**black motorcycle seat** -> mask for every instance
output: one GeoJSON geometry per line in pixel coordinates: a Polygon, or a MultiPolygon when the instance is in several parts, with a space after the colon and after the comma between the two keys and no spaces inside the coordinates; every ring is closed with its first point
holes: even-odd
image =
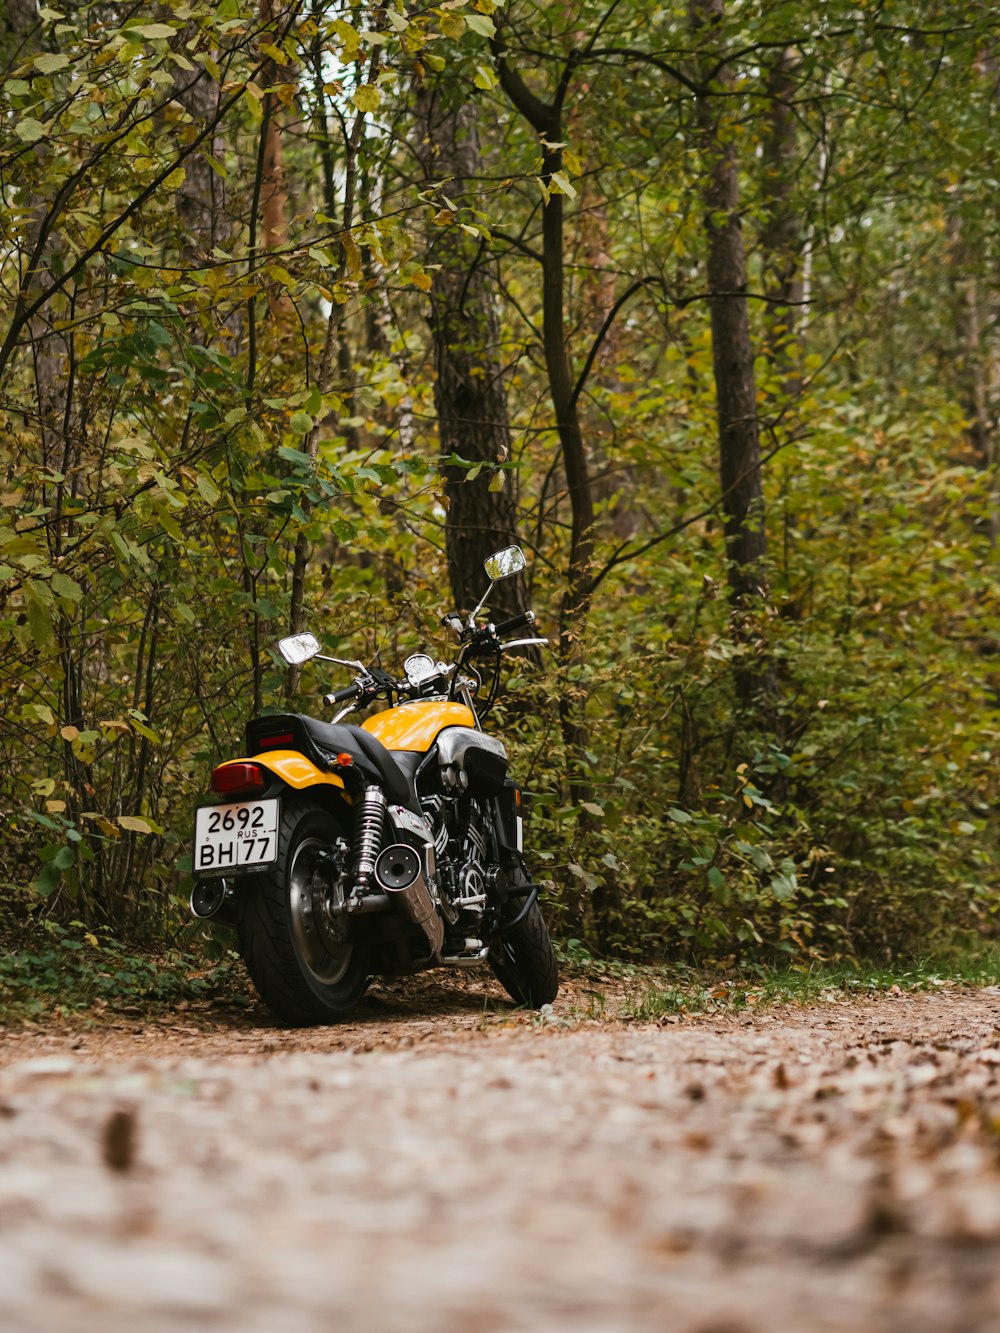
{"type": "MultiPolygon", "coordinates": [[[[306,749],[310,758],[322,768],[332,768],[334,756],[340,753],[350,753],[369,776],[380,781],[390,802],[403,805],[417,814],[421,811],[413,780],[415,768],[408,763],[405,768],[397,761],[396,756],[371,734],[358,725],[329,723],[301,714],[276,714],[256,718],[247,724],[247,746],[250,754],[269,748],[268,740],[280,734],[290,732],[293,737],[307,742],[306,749]]],[[[407,752],[403,758],[412,758],[407,752]]]]}

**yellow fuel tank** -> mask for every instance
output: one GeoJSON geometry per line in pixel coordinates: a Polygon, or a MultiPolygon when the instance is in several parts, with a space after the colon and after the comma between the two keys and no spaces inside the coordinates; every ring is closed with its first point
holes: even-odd
{"type": "Polygon", "coordinates": [[[396,751],[412,751],[425,753],[431,748],[442,729],[453,726],[474,727],[475,721],[472,711],[464,705],[453,702],[431,701],[415,701],[385,710],[366,719],[361,725],[388,749],[396,751]]]}

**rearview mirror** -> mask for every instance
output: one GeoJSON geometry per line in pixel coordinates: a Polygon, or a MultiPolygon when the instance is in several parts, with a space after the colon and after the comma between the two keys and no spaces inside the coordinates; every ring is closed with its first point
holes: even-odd
{"type": "Polygon", "coordinates": [[[321,645],[315,636],[309,632],[284,638],[278,642],[277,647],[279,653],[288,664],[293,666],[299,665],[317,655],[320,651],[321,645]]]}
{"type": "Polygon", "coordinates": [[[526,565],[525,557],[520,547],[515,544],[493,554],[484,561],[484,568],[491,581],[496,581],[516,574],[524,569],[526,565]]]}

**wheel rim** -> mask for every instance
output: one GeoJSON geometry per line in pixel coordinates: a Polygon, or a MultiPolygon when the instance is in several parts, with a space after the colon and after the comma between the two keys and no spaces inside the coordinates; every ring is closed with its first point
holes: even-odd
{"type": "Polygon", "coordinates": [[[293,937],[300,962],[313,981],[323,985],[339,983],[347,972],[354,950],[347,932],[347,923],[337,909],[342,907],[344,900],[343,882],[339,877],[331,881],[330,875],[321,873],[318,854],[325,850],[325,845],[320,839],[310,838],[302,841],[294,851],[289,869],[289,907],[293,937]]]}

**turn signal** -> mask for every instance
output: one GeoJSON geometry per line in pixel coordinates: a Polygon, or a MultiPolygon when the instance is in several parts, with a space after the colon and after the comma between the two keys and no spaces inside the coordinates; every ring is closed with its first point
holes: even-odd
{"type": "Polygon", "coordinates": [[[212,773],[210,783],[211,789],[218,794],[231,795],[247,793],[263,790],[267,785],[267,778],[264,770],[260,765],[250,762],[231,762],[218,766],[212,773]]]}
{"type": "Polygon", "coordinates": [[[340,752],[336,757],[335,764],[340,767],[349,767],[353,765],[354,761],[353,756],[347,752],[340,752]]]}

